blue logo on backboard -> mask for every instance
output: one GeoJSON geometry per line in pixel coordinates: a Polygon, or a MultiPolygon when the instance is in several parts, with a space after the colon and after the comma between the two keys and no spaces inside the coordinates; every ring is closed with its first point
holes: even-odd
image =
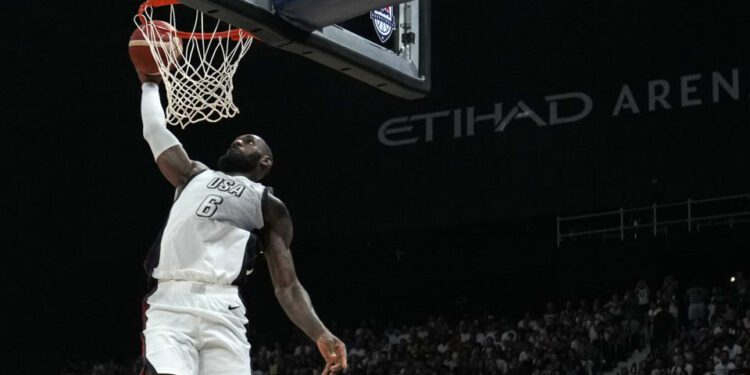
{"type": "Polygon", "coordinates": [[[381,43],[385,43],[391,36],[396,27],[396,23],[393,11],[393,6],[389,6],[384,8],[376,10],[370,12],[370,16],[372,20],[381,43]]]}

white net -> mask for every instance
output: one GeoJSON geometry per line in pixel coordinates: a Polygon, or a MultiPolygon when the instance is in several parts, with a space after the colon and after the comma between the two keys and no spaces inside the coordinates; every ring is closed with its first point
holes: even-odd
{"type": "MultiPolygon", "coordinates": [[[[195,10],[195,20],[190,32],[165,31],[153,17],[153,7],[147,6],[144,11],[135,17],[135,22],[147,42],[165,84],[168,102],[166,112],[168,124],[179,125],[183,128],[190,124],[201,122],[214,122],[235,116],[239,111],[233,101],[233,78],[239,62],[248,51],[253,40],[250,34],[225,23],[206,16],[201,12],[195,10]]],[[[175,6],[170,4],[169,25],[176,25],[175,6]]]]}

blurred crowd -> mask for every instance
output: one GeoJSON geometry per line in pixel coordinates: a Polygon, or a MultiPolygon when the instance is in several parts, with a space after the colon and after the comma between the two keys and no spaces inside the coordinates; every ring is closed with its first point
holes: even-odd
{"type": "MultiPolygon", "coordinates": [[[[739,273],[730,288],[689,287],[683,290],[673,277],[666,277],[656,289],[641,280],[633,289],[599,300],[566,301],[562,306],[549,301],[543,311],[515,318],[489,313],[452,320],[442,316],[428,317],[421,325],[407,325],[367,321],[351,328],[338,328],[336,332],[348,347],[349,374],[388,375],[396,374],[431,375],[454,374],[493,375],[592,375],[613,372],[623,375],[750,375],[750,306],[748,302],[748,281],[739,273]],[[650,351],[643,360],[618,368],[619,364],[648,347],[650,351]]],[[[322,359],[313,342],[299,334],[281,342],[254,345],[252,352],[253,375],[305,375],[320,374],[323,368],[322,359]]],[[[135,374],[140,362],[136,360],[129,363],[70,364],[63,375],[116,374],[135,374]]]]}
{"type": "Polygon", "coordinates": [[[110,360],[106,362],[76,361],[71,360],[66,363],[60,374],[65,375],[135,375],[140,373],[142,363],[140,358],[139,358],[127,361],[120,361],[110,360]]]}
{"type": "Polygon", "coordinates": [[[687,287],[680,295],[680,288],[676,280],[667,277],[655,295],[656,299],[650,306],[648,314],[652,327],[651,353],[645,360],[630,367],[620,369],[620,374],[659,375],[714,375],[750,374],[750,362],[748,356],[750,349],[750,307],[748,289],[749,283],[741,272],[731,279],[731,288],[721,288],[717,287],[710,289],[698,286],[687,287]]]}
{"type": "MultiPolygon", "coordinates": [[[[616,294],[608,301],[569,301],[559,308],[551,301],[540,314],[527,314],[519,320],[487,314],[451,322],[441,316],[429,317],[422,325],[400,326],[390,324],[382,328],[375,322],[364,322],[357,327],[341,331],[340,337],[346,342],[349,352],[349,374],[478,374],[540,375],[563,374],[597,374],[613,368],[618,362],[629,358],[632,353],[645,347],[647,338],[645,325],[648,309],[639,305],[637,295],[628,291],[623,298],[616,294]]],[[[277,343],[270,347],[263,346],[253,353],[254,375],[310,375],[322,371],[320,356],[312,343],[300,335],[282,344],[277,343]]]]}

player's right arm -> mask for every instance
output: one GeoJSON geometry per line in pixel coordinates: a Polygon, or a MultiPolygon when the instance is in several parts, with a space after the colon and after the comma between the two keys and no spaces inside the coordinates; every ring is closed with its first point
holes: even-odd
{"type": "Polygon", "coordinates": [[[142,92],[141,111],[143,123],[143,135],[150,147],[157,165],[164,176],[173,186],[178,187],[183,185],[194,175],[206,168],[203,164],[191,160],[179,141],[166,127],[166,120],[159,93],[159,84],[160,78],[156,76],[148,76],[138,73],[142,83],[142,92]]]}

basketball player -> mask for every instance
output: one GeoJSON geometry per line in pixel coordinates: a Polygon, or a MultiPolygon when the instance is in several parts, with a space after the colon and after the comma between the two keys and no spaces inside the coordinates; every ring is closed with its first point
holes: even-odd
{"type": "Polygon", "coordinates": [[[273,164],[273,153],[264,140],[254,134],[236,137],[218,163],[219,170],[211,170],[203,164],[190,160],[177,138],[167,128],[159,94],[159,77],[139,74],[142,84],[142,104],[143,134],[163,175],[176,189],[176,197],[161,236],[149,253],[146,262],[147,273],[158,282],[155,291],[146,299],[143,337],[144,375],[251,375],[249,345],[245,332],[245,309],[236,285],[243,279],[254,257],[256,244],[263,245],[277,299],[289,318],[315,342],[326,363],[323,374],[335,374],[347,368],[346,346],[326,328],[316,314],[307,293],[297,278],[290,249],[292,238],[292,223],[286,205],[259,182],[268,174],[273,164]]]}

